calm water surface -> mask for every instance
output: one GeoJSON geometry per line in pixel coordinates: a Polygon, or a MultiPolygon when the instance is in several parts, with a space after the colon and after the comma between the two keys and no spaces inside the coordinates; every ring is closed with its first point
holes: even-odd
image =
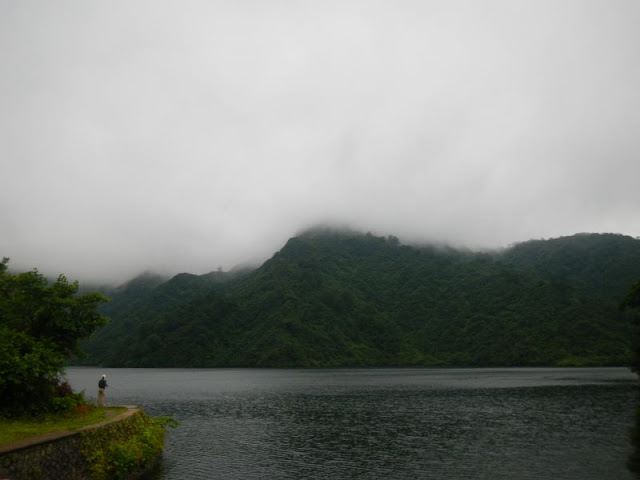
{"type": "Polygon", "coordinates": [[[150,415],[172,415],[181,425],[169,431],[162,463],[148,480],[191,479],[521,479],[622,480],[634,478],[624,467],[630,450],[628,436],[637,399],[635,375],[622,368],[572,369],[352,369],[316,370],[196,369],[114,369],[67,368],[67,376],[74,387],[95,399],[99,377],[105,372],[109,380],[108,404],[140,404],[150,415]]]}

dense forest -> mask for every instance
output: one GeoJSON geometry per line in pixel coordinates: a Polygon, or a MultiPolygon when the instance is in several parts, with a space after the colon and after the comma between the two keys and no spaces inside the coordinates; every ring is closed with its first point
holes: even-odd
{"type": "Polygon", "coordinates": [[[631,322],[617,306],[640,275],[640,239],[614,234],[581,234],[557,239],[528,241],[500,251],[478,252],[444,247],[403,245],[394,237],[382,238],[367,234],[315,229],[289,240],[281,250],[256,270],[240,272],[214,272],[204,275],[179,274],[169,280],[146,274],[107,294],[113,299],[101,309],[112,321],[101,328],[85,346],[90,355],[85,364],[130,367],[178,366],[183,367],[246,366],[268,367],[421,366],[628,365],[631,322]]]}

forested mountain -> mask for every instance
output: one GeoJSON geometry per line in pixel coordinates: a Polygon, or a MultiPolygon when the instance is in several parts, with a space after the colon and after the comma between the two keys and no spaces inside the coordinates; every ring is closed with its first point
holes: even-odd
{"type": "Polygon", "coordinates": [[[503,258],[513,265],[523,269],[532,269],[540,275],[557,282],[569,283],[592,295],[599,294],[612,297],[617,301],[626,294],[630,287],[629,281],[634,282],[639,279],[640,251],[638,247],[639,240],[628,236],[607,234],[577,234],[577,235],[548,240],[533,240],[515,245],[504,253],[503,258]]]}
{"type": "Polygon", "coordinates": [[[315,230],[289,240],[283,248],[256,270],[234,274],[215,272],[200,276],[181,274],[167,281],[147,276],[135,280],[111,294],[112,300],[103,310],[112,320],[87,346],[89,364],[137,367],[166,366],[200,367],[223,366],[302,366],[491,365],[620,365],[628,363],[630,324],[616,306],[640,276],[640,240],[613,234],[583,234],[556,239],[525,242],[500,252],[481,253],[436,247],[402,246],[395,237],[384,238],[347,232],[315,230]]]}

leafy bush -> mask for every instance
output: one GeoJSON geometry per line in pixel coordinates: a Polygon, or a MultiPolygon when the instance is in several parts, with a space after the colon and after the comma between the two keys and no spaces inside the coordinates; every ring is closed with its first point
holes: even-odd
{"type": "Polygon", "coordinates": [[[92,434],[86,438],[83,453],[90,466],[91,473],[90,480],[97,480],[113,479],[117,480],[129,478],[133,472],[140,471],[149,467],[161,453],[164,445],[165,427],[176,427],[178,422],[168,417],[152,418],[143,413],[139,413],[117,425],[113,425],[113,429],[102,429],[99,435],[92,434]]]}

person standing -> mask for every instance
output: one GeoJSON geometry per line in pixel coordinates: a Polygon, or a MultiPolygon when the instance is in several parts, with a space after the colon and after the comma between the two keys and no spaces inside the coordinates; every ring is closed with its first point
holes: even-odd
{"type": "Polygon", "coordinates": [[[106,375],[102,375],[102,377],[99,382],[98,384],[99,388],[98,397],[98,407],[104,407],[105,403],[106,396],[106,392],[105,391],[107,387],[106,375]]]}

